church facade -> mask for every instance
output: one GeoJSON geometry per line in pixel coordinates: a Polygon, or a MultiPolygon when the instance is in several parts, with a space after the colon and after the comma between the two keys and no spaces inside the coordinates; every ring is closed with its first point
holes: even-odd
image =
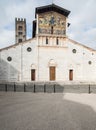
{"type": "MultiPolygon", "coordinates": [[[[33,22],[33,38],[28,40],[26,40],[25,32],[23,37],[23,31],[20,32],[22,29],[21,25],[21,22],[18,22],[17,26],[16,25],[17,31],[19,27],[19,32],[16,32],[16,42],[14,45],[1,49],[0,50],[0,81],[65,81],[95,81],[96,79],[96,50],[92,49],[81,44],[71,39],[66,35],[66,31],[68,26],[67,20],[68,16],[71,12],[67,10],[56,5],[52,4],[52,5],[45,6],[36,8],[35,14],[35,18],[36,18],[33,22]]],[[[25,24],[25,19],[19,20],[16,19],[16,21],[20,21],[21,21],[25,24]]],[[[27,27],[25,26],[24,26],[24,32],[27,27]]]]}

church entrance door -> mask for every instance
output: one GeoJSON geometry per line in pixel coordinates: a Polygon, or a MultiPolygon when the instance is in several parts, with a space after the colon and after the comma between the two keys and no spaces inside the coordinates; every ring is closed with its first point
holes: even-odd
{"type": "Polygon", "coordinates": [[[32,69],[31,72],[31,80],[34,81],[35,81],[35,69],[32,69]]]}
{"type": "Polygon", "coordinates": [[[55,75],[56,71],[55,73],[55,67],[51,66],[53,67],[50,67],[50,73],[49,71],[50,75],[50,80],[53,81],[55,80],[55,75]]]}
{"type": "Polygon", "coordinates": [[[69,80],[73,80],[73,70],[69,70],[69,80]]]}

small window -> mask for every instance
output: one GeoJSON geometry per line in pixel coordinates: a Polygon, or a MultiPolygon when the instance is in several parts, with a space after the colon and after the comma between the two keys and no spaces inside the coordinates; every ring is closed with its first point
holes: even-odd
{"type": "Polygon", "coordinates": [[[20,39],[19,38],[18,43],[22,42],[22,39],[20,39]]]}
{"type": "Polygon", "coordinates": [[[12,57],[9,56],[7,59],[9,62],[12,61],[12,57]]]}
{"type": "Polygon", "coordinates": [[[27,50],[29,52],[33,51],[32,50],[31,47],[28,47],[27,50]]]}
{"type": "Polygon", "coordinates": [[[88,64],[91,65],[93,63],[90,61],[88,61],[88,64]]]}
{"type": "Polygon", "coordinates": [[[59,45],[59,39],[57,37],[56,41],[56,45],[59,45]]]}
{"type": "Polygon", "coordinates": [[[22,30],[24,28],[22,26],[18,26],[18,30],[22,30]]]}
{"type": "Polygon", "coordinates": [[[76,49],[73,49],[72,52],[75,53],[76,53],[76,49]]]}
{"type": "Polygon", "coordinates": [[[18,35],[22,35],[23,33],[22,32],[18,32],[18,35]]]}
{"type": "Polygon", "coordinates": [[[48,38],[46,38],[46,44],[48,44],[48,38]]]}

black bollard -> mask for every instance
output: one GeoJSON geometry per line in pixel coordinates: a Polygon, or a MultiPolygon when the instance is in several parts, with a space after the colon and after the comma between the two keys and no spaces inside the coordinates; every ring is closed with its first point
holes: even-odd
{"type": "Polygon", "coordinates": [[[14,82],[14,92],[16,92],[16,86],[14,82]]]}
{"type": "Polygon", "coordinates": [[[26,84],[24,84],[24,92],[26,92],[26,84]]]}
{"type": "Polygon", "coordinates": [[[56,92],[55,87],[55,83],[54,86],[54,94],[56,92]]]}
{"type": "Polygon", "coordinates": [[[89,95],[91,93],[90,86],[89,84],[89,95]]]}
{"type": "Polygon", "coordinates": [[[46,93],[46,84],[44,84],[44,93],[46,93]]]}
{"type": "Polygon", "coordinates": [[[36,89],[35,91],[36,87],[34,83],[34,94],[36,91],[36,89]]]}

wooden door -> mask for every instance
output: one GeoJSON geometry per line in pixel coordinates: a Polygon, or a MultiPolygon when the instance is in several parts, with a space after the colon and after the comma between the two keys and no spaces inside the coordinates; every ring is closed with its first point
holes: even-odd
{"type": "Polygon", "coordinates": [[[34,81],[35,81],[35,69],[32,69],[31,72],[31,80],[34,81]]]}
{"type": "Polygon", "coordinates": [[[53,80],[55,80],[55,67],[50,67],[50,78],[51,82],[53,80]]]}
{"type": "Polygon", "coordinates": [[[73,70],[69,70],[69,80],[73,80],[73,70]]]}

